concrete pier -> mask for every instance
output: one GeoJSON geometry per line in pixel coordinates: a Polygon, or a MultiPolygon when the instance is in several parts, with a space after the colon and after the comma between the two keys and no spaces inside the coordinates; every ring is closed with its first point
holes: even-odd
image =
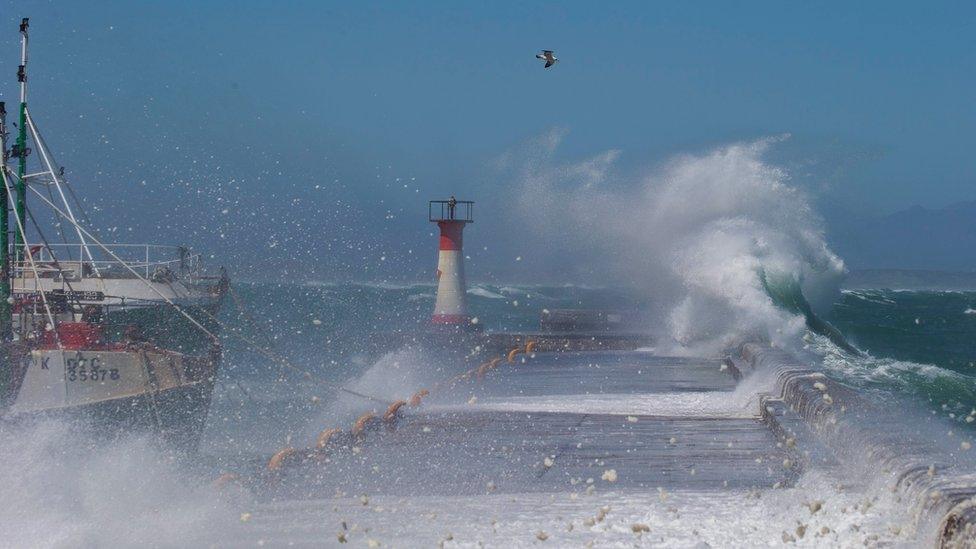
{"type": "Polygon", "coordinates": [[[971,542],[976,476],[945,453],[933,467],[933,453],[894,425],[864,421],[872,406],[854,392],[807,368],[785,353],[749,345],[735,357],[666,357],[638,351],[538,352],[498,366],[481,379],[457,385],[410,408],[393,424],[377,424],[359,436],[347,436],[272,473],[257,473],[242,481],[256,499],[248,505],[248,522],[216,545],[235,546],[258,538],[276,545],[313,546],[349,543],[382,546],[661,545],[693,547],[780,545],[853,545],[964,546],[971,542]]]}

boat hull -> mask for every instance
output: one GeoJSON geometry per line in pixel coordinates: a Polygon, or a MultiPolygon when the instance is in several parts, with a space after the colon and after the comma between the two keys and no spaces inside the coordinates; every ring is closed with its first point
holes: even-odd
{"type": "Polygon", "coordinates": [[[148,434],[171,446],[188,451],[195,451],[205,425],[220,357],[217,349],[205,356],[191,356],[144,346],[140,348],[85,350],[32,350],[15,359],[19,379],[14,379],[14,390],[5,411],[4,420],[22,422],[48,418],[67,421],[82,428],[94,439],[114,438],[127,434],[148,434]]]}

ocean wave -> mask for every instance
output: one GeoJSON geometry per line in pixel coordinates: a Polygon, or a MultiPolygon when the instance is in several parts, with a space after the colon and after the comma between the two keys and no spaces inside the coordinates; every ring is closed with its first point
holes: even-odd
{"type": "MultiPolygon", "coordinates": [[[[44,420],[36,423],[25,423],[0,432],[0,457],[5,465],[0,472],[0,483],[4,488],[4,497],[0,499],[1,545],[5,547],[80,547],[196,546],[203,536],[229,531],[225,525],[233,525],[240,513],[211,486],[212,477],[195,467],[184,467],[168,453],[161,451],[150,437],[131,435],[96,444],[82,435],[70,421],[44,420]]],[[[250,497],[241,493],[235,495],[245,502],[250,497]]]]}
{"type": "Polygon", "coordinates": [[[832,325],[815,314],[802,291],[799,282],[795,277],[779,275],[769,275],[762,269],[760,276],[764,290],[777,306],[787,311],[803,316],[808,329],[821,336],[828,338],[833,344],[842,349],[847,353],[857,356],[862,353],[847,341],[843,334],[832,325]]]}
{"type": "Polygon", "coordinates": [[[528,287],[520,286],[507,285],[499,288],[499,292],[505,294],[509,294],[524,295],[532,291],[532,288],[528,287]]]}
{"type": "Polygon", "coordinates": [[[436,286],[434,283],[423,282],[401,283],[382,281],[377,281],[373,282],[367,281],[340,282],[334,281],[306,281],[301,284],[308,287],[335,288],[343,288],[358,287],[371,289],[394,290],[403,290],[424,289],[436,286]]]}
{"type": "Polygon", "coordinates": [[[804,339],[807,343],[803,349],[818,355],[826,372],[835,376],[841,381],[854,386],[881,391],[886,394],[900,398],[907,394],[916,396],[934,403],[945,403],[946,408],[952,406],[961,409],[976,403],[976,377],[935,365],[873,356],[867,352],[855,357],[843,351],[828,338],[818,334],[809,334],[804,339]]]}
{"type": "Polygon", "coordinates": [[[880,290],[842,290],[841,293],[861,300],[873,303],[885,305],[896,305],[895,301],[884,296],[884,291],[880,290]]]}
{"type": "Polygon", "coordinates": [[[972,315],[976,314],[976,309],[972,308],[967,308],[964,312],[963,310],[963,314],[972,315]]]}
{"type": "Polygon", "coordinates": [[[553,299],[539,290],[544,288],[544,286],[520,286],[508,285],[499,288],[499,292],[511,296],[523,296],[528,299],[547,300],[551,300],[553,299]]]}
{"type": "Polygon", "coordinates": [[[467,294],[490,299],[507,299],[507,297],[503,295],[490,290],[482,286],[475,286],[467,289],[467,294]]]}
{"type": "Polygon", "coordinates": [[[887,291],[898,293],[923,294],[950,295],[969,294],[974,293],[973,290],[945,289],[925,289],[901,288],[885,289],[887,291]]]}

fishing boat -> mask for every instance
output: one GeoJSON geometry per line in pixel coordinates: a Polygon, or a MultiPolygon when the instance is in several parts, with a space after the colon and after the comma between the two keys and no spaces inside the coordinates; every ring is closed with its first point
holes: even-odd
{"type": "Polygon", "coordinates": [[[180,246],[105,244],[78,218],[87,216],[42,136],[27,104],[27,62],[28,18],[21,21],[22,51],[18,74],[20,97],[16,139],[8,149],[6,106],[0,102],[0,172],[3,182],[0,197],[0,337],[3,349],[0,368],[0,419],[11,420],[49,416],[81,420],[80,424],[96,426],[103,432],[151,431],[184,448],[195,448],[204,425],[221,356],[216,317],[230,281],[224,270],[208,273],[199,254],[180,246]],[[53,231],[41,225],[40,212],[54,216],[53,231]],[[35,157],[40,167],[31,173],[28,158],[35,157]],[[52,243],[44,233],[56,232],[60,242],[52,243]],[[16,172],[7,163],[16,161],[16,172]]]}

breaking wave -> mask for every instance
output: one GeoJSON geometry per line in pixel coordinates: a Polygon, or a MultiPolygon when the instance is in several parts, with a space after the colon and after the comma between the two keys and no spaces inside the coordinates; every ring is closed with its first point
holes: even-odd
{"type": "MultiPolygon", "coordinates": [[[[721,355],[747,341],[759,341],[795,351],[850,384],[880,391],[893,398],[914,397],[916,402],[944,403],[946,417],[969,418],[976,394],[969,368],[948,368],[934,357],[910,360],[879,357],[861,350],[824,317],[843,296],[839,288],[847,272],[843,261],[827,245],[823,221],[811,207],[808,195],[791,183],[790,174],[766,160],[767,152],[784,138],[769,138],[723,146],[698,154],[680,155],[635,176],[617,168],[618,151],[608,151],[579,162],[561,162],[556,154],[564,132],[554,132],[533,144],[529,158],[505,157],[506,166],[514,172],[523,224],[529,224],[545,240],[537,246],[539,253],[587,255],[589,263],[600,266],[599,276],[613,276],[613,282],[637,289],[651,305],[646,324],[657,340],[654,348],[660,354],[721,355]]],[[[893,306],[892,296],[882,291],[861,290],[844,294],[885,309],[893,306]]],[[[969,305],[954,310],[966,309],[966,315],[975,314],[969,305]]]]}
{"type": "Polygon", "coordinates": [[[826,335],[851,353],[855,349],[817,315],[834,301],[845,273],[844,262],[827,247],[821,218],[814,212],[804,191],[790,184],[789,173],[765,160],[766,151],[786,137],[775,137],[728,145],[698,154],[681,155],[637,175],[622,174],[617,165],[620,151],[607,151],[580,162],[561,163],[555,154],[566,132],[554,131],[525,148],[531,156],[506,155],[500,164],[514,172],[523,224],[529,224],[544,241],[538,246],[540,253],[588,255],[591,264],[600,265],[599,275],[640,290],[653,304],[647,325],[658,332],[659,351],[675,353],[718,353],[745,340],[764,340],[783,345],[795,345],[806,328],[826,335]]]}
{"type": "Polygon", "coordinates": [[[841,332],[828,322],[822,319],[815,313],[803,294],[798,281],[790,276],[777,276],[768,274],[761,270],[760,277],[763,287],[768,295],[776,305],[789,312],[802,315],[808,329],[814,333],[825,337],[840,349],[855,356],[861,356],[861,352],[847,341],[841,332]]]}

